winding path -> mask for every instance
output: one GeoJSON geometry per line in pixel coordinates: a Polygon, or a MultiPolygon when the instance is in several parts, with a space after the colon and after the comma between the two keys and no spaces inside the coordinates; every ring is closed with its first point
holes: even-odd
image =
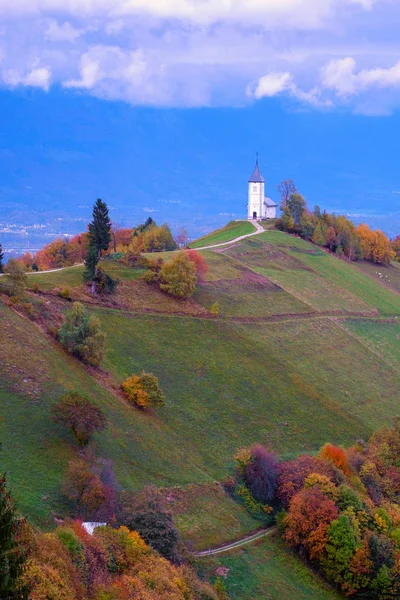
{"type": "Polygon", "coordinates": [[[265,232],[264,228],[256,221],[252,220],[251,220],[245,222],[249,222],[256,227],[256,231],[240,236],[231,240],[225,242],[207,246],[195,248],[196,251],[210,249],[219,247],[224,246],[230,244],[236,243],[246,238],[265,232]]]}
{"type": "MultiPolygon", "coordinates": [[[[200,248],[196,248],[196,250],[203,250],[210,249],[235,243],[252,236],[257,235],[265,231],[263,227],[259,225],[258,221],[249,220],[248,222],[252,223],[256,229],[254,232],[240,236],[231,240],[221,243],[202,247],[200,248]]],[[[27,272],[26,275],[30,275],[50,273],[61,271],[81,266],[85,263],[79,263],[71,266],[54,269],[41,271],[37,271],[27,272]]],[[[1,276],[4,274],[0,274],[0,278],[1,276]]]]}
{"type": "Polygon", "coordinates": [[[267,529],[262,530],[254,534],[245,537],[235,542],[214,549],[206,550],[195,553],[195,557],[203,557],[215,555],[237,549],[245,545],[252,543],[269,535],[277,531],[277,526],[274,526],[267,529]]]}

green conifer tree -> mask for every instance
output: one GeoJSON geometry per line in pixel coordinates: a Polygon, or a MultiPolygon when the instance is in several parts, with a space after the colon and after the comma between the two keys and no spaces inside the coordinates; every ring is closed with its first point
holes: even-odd
{"type": "Polygon", "coordinates": [[[98,255],[98,251],[94,245],[90,245],[87,251],[85,260],[84,281],[92,281],[95,276],[97,265],[99,261],[98,255]]]}
{"type": "Polygon", "coordinates": [[[90,246],[94,246],[98,253],[99,259],[101,256],[103,251],[107,250],[111,241],[111,222],[107,205],[100,199],[98,199],[95,204],[93,210],[93,220],[89,225],[89,236],[90,246]]]}
{"type": "Polygon", "coordinates": [[[3,273],[4,271],[4,266],[3,262],[4,258],[4,254],[3,249],[1,243],[0,244],[0,273],[3,273]]]}
{"type": "Polygon", "coordinates": [[[26,559],[26,552],[23,544],[20,538],[23,521],[17,513],[6,486],[6,480],[5,476],[0,474],[0,598],[17,600],[26,598],[27,596],[18,584],[19,579],[23,571],[24,564],[26,559]]]}

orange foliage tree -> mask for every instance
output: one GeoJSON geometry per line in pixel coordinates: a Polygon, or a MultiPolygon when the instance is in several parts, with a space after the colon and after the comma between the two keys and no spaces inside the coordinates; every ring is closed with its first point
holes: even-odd
{"type": "Polygon", "coordinates": [[[311,560],[318,558],[322,553],[327,542],[327,533],[330,523],[338,517],[338,509],[333,501],[329,498],[318,488],[308,488],[301,491],[292,498],[290,505],[289,510],[284,520],[285,531],[284,538],[291,547],[300,548],[304,548],[311,560]]]}
{"type": "Polygon", "coordinates": [[[378,229],[374,231],[366,224],[361,224],[357,227],[356,231],[361,240],[361,244],[364,254],[365,259],[376,263],[388,265],[395,257],[395,253],[392,249],[389,240],[385,234],[378,229]]]}
{"type": "Polygon", "coordinates": [[[186,252],[189,259],[194,265],[197,277],[200,280],[202,280],[208,271],[208,265],[205,260],[203,256],[200,255],[197,251],[193,249],[186,250],[186,252]]]}
{"type": "Polygon", "coordinates": [[[321,448],[320,453],[321,458],[331,462],[338,468],[346,475],[348,475],[350,471],[346,456],[346,455],[343,449],[328,443],[321,448]]]}

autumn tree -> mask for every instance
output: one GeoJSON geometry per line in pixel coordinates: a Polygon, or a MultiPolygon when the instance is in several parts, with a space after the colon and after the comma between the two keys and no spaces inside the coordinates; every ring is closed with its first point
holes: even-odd
{"type": "Polygon", "coordinates": [[[312,560],[319,558],[322,554],[328,540],[328,528],[332,521],[338,517],[338,510],[334,502],[329,498],[318,488],[302,489],[291,501],[289,509],[284,521],[285,530],[284,537],[290,546],[304,549],[312,560]]]}
{"type": "Polygon", "coordinates": [[[204,258],[200,253],[193,249],[186,250],[186,252],[189,259],[193,264],[195,268],[197,278],[201,281],[204,277],[208,271],[208,265],[204,258]]]}
{"type": "Polygon", "coordinates": [[[297,189],[295,184],[292,179],[282,181],[279,185],[278,183],[277,189],[279,193],[281,198],[281,202],[280,209],[282,212],[287,206],[288,202],[291,195],[297,193],[297,189]]]}
{"type": "Polygon", "coordinates": [[[187,247],[189,238],[188,237],[188,233],[186,229],[182,228],[178,233],[176,237],[176,242],[179,248],[183,248],[187,247]]]}
{"type": "Polygon", "coordinates": [[[105,339],[105,335],[100,329],[100,323],[98,319],[90,315],[82,303],[77,302],[73,304],[71,309],[66,312],[65,321],[61,326],[59,332],[59,338],[62,345],[72,354],[76,356],[84,362],[97,367],[101,364],[105,339]]]}
{"type": "Polygon", "coordinates": [[[20,578],[22,574],[27,556],[27,549],[23,542],[23,532],[24,522],[17,512],[8,490],[5,476],[0,474],[0,598],[4,598],[12,600],[22,600],[28,596],[21,587],[20,582],[20,578]]]}
{"type": "Polygon", "coordinates": [[[4,262],[3,264],[4,258],[4,254],[1,242],[0,244],[0,273],[3,273],[4,271],[4,262]]]}
{"type": "Polygon", "coordinates": [[[395,257],[395,252],[392,250],[390,242],[386,235],[382,231],[378,230],[372,231],[368,225],[364,224],[360,224],[357,228],[356,231],[360,239],[365,259],[376,263],[388,265],[395,257]]]}
{"type": "Polygon", "coordinates": [[[398,235],[392,240],[390,245],[392,250],[395,254],[394,260],[398,262],[400,262],[400,235],[398,235]]]}
{"type": "Polygon", "coordinates": [[[10,296],[18,298],[22,298],[25,294],[27,278],[23,264],[18,261],[14,259],[10,259],[8,262],[5,270],[7,274],[8,292],[10,296]]]}
{"type": "Polygon", "coordinates": [[[140,408],[157,407],[165,406],[165,397],[159,383],[158,378],[151,373],[147,373],[143,371],[141,375],[133,375],[124,381],[121,386],[122,389],[129,402],[140,408]]]}
{"type": "Polygon", "coordinates": [[[332,445],[334,444],[327,443],[322,447],[320,451],[320,455],[323,459],[331,462],[345,474],[349,474],[349,468],[345,452],[342,448],[332,445]]]}
{"type": "Polygon", "coordinates": [[[274,454],[268,451],[262,444],[257,444],[250,449],[250,459],[244,467],[243,474],[243,480],[254,498],[258,501],[264,503],[270,502],[274,500],[277,487],[277,482],[279,471],[279,464],[274,454]]]}
{"type": "Polygon", "coordinates": [[[177,298],[186,299],[193,295],[196,287],[197,280],[196,273],[196,269],[192,261],[190,260],[185,251],[180,251],[169,261],[164,263],[160,271],[159,277],[161,290],[177,298]]]}
{"type": "Polygon", "coordinates": [[[161,495],[155,487],[149,486],[142,490],[141,494],[127,496],[122,504],[121,510],[118,521],[130,529],[137,531],[145,541],[167,559],[175,562],[179,562],[180,558],[179,552],[177,547],[180,540],[179,534],[175,526],[172,513],[166,509],[161,495]]]}
{"type": "Polygon", "coordinates": [[[87,397],[83,396],[76,392],[69,392],[61,397],[59,402],[52,407],[52,413],[54,421],[70,429],[74,435],[79,445],[84,446],[88,444],[94,432],[100,432],[104,430],[106,421],[103,411],[98,407],[89,401],[87,397]]]}
{"type": "Polygon", "coordinates": [[[26,569],[22,577],[22,581],[30,591],[28,600],[76,600],[83,597],[84,587],[80,581],[78,568],[74,563],[68,550],[57,537],[54,533],[45,533],[36,535],[34,550],[30,559],[27,564],[26,569]]]}
{"type": "Polygon", "coordinates": [[[343,483],[344,479],[343,473],[334,466],[333,463],[328,463],[319,457],[314,457],[307,455],[300,455],[297,459],[284,462],[280,464],[280,471],[278,481],[278,488],[277,495],[285,508],[289,507],[291,499],[303,488],[305,480],[312,474],[318,474],[326,476],[332,481],[337,484],[343,483]]]}
{"type": "Polygon", "coordinates": [[[305,209],[306,205],[305,201],[301,194],[297,193],[292,193],[289,197],[287,204],[287,209],[293,220],[296,227],[300,227],[301,218],[305,209]]]}
{"type": "Polygon", "coordinates": [[[96,518],[108,498],[108,492],[107,488],[102,481],[99,474],[93,471],[85,460],[81,458],[69,461],[67,471],[64,478],[63,489],[64,495],[70,500],[74,502],[79,515],[84,518],[96,518]]]}

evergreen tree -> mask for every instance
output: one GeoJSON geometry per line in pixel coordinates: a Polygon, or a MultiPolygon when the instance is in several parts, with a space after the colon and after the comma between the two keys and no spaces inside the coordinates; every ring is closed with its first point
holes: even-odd
{"type": "Polygon", "coordinates": [[[0,598],[11,599],[21,599],[26,598],[26,595],[17,583],[22,573],[26,557],[26,552],[21,540],[23,521],[18,515],[6,486],[6,480],[5,476],[0,474],[0,598]]]}
{"type": "Polygon", "coordinates": [[[1,243],[0,244],[0,273],[3,273],[4,271],[4,263],[3,265],[4,254],[3,249],[1,243]]]}
{"type": "Polygon", "coordinates": [[[85,262],[84,281],[92,281],[95,277],[97,265],[99,260],[98,255],[98,251],[94,245],[90,245],[87,251],[85,262]]]}
{"type": "Polygon", "coordinates": [[[109,217],[108,206],[100,199],[98,199],[95,204],[93,210],[93,220],[89,225],[89,239],[90,245],[96,248],[99,258],[101,257],[103,251],[107,250],[111,241],[111,221],[109,217]]]}

